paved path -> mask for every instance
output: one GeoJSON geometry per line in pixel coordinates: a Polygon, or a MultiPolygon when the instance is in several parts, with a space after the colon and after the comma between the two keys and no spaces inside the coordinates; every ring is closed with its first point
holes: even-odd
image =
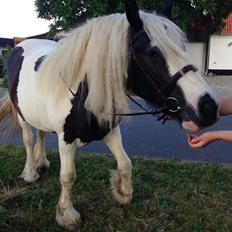
{"type": "Polygon", "coordinates": [[[209,84],[213,87],[220,98],[232,97],[232,76],[213,76],[211,77],[207,77],[206,80],[209,84]]]}
{"type": "MultiPolygon", "coordinates": [[[[160,158],[173,158],[185,160],[217,162],[224,163],[232,163],[232,143],[221,142],[217,142],[203,149],[197,149],[197,150],[189,148],[186,142],[186,136],[184,132],[176,122],[167,122],[167,124],[163,126],[154,120],[156,119],[150,116],[144,117],[136,117],[130,122],[121,124],[122,136],[125,149],[130,156],[146,156],[160,158]]],[[[98,142],[94,142],[81,149],[81,151],[103,153],[109,154],[110,152],[104,144],[100,141],[98,142]]],[[[232,117],[224,117],[214,126],[210,129],[226,129],[232,127],[232,117]]],[[[46,148],[57,149],[57,139],[55,134],[48,133],[46,137],[46,148]]],[[[22,145],[21,137],[13,138],[12,144],[18,145],[22,145]]]]}
{"type": "MultiPolygon", "coordinates": [[[[184,160],[216,162],[225,163],[232,163],[232,143],[221,142],[217,142],[203,149],[196,150],[189,148],[186,142],[186,136],[184,132],[176,122],[167,122],[163,127],[153,116],[145,116],[141,117],[135,117],[129,122],[125,122],[121,124],[122,136],[125,149],[130,156],[146,156],[164,158],[175,158],[184,160]]],[[[221,98],[232,96],[232,77],[220,77],[211,77],[206,79],[217,91],[221,98]]],[[[109,154],[110,152],[102,142],[94,142],[81,149],[81,151],[90,152],[105,153],[109,154]]],[[[223,117],[217,124],[207,130],[218,129],[232,129],[232,117],[223,117]]],[[[46,140],[47,148],[57,149],[57,139],[55,134],[47,134],[46,140]]],[[[18,137],[13,139],[12,144],[21,145],[22,143],[21,138],[18,137]]],[[[131,109],[136,109],[136,106],[131,104],[131,109]]]]}

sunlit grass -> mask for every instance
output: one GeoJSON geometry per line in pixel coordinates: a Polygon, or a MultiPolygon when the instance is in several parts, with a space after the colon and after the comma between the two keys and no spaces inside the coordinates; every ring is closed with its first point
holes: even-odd
{"type": "MultiPolygon", "coordinates": [[[[130,205],[122,207],[113,201],[109,185],[109,170],[116,168],[115,160],[110,157],[91,154],[77,154],[76,159],[77,179],[73,188],[73,200],[75,207],[81,214],[84,222],[80,231],[91,232],[101,232],[118,231],[122,232],[155,231],[181,231],[185,232],[198,231],[232,231],[232,168],[213,164],[199,164],[183,163],[172,160],[154,160],[139,158],[133,158],[133,175],[134,197],[130,205]]],[[[31,232],[60,231],[65,231],[56,225],[55,218],[55,207],[60,193],[59,174],[59,155],[55,152],[48,152],[48,157],[51,163],[51,167],[37,182],[28,184],[17,177],[23,168],[25,160],[24,149],[20,148],[0,146],[0,231],[27,231],[31,232]]]]}

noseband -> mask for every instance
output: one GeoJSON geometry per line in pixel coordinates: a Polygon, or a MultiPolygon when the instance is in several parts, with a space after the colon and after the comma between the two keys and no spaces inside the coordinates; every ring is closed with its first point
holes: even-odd
{"type": "MultiPolygon", "coordinates": [[[[170,78],[170,82],[161,84],[165,87],[161,89],[155,81],[150,72],[146,68],[141,59],[137,59],[134,48],[134,44],[142,35],[147,36],[146,32],[142,29],[134,34],[133,36],[129,32],[129,43],[128,60],[129,58],[128,65],[128,78],[133,78],[132,62],[134,62],[142,71],[147,80],[154,88],[160,96],[161,102],[161,108],[149,111],[143,107],[135,100],[127,94],[130,100],[140,107],[144,111],[142,112],[131,113],[125,114],[116,114],[114,115],[125,116],[144,115],[148,114],[155,115],[163,112],[163,115],[157,119],[159,120],[163,120],[163,123],[170,119],[170,115],[172,115],[181,111],[187,111],[185,107],[181,103],[178,99],[172,96],[168,96],[176,84],[178,80],[185,76],[190,71],[196,72],[197,68],[191,64],[185,66],[178,71],[172,76],[170,78]]],[[[159,81],[161,80],[156,80],[159,81]]]]}

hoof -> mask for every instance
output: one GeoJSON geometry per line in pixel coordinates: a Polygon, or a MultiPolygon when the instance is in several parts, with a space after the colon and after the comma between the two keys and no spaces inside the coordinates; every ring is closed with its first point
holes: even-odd
{"type": "Polygon", "coordinates": [[[36,170],[40,173],[44,173],[48,168],[49,170],[50,164],[50,162],[46,159],[42,160],[35,160],[35,166],[36,170]]]}
{"type": "Polygon", "coordinates": [[[132,187],[133,186],[128,187],[130,188],[128,192],[129,193],[125,193],[125,191],[122,191],[122,179],[121,174],[117,171],[112,171],[111,176],[110,183],[111,181],[111,188],[114,199],[120,204],[123,205],[129,204],[132,199],[133,192],[132,187]]]}
{"type": "Polygon", "coordinates": [[[81,217],[80,215],[74,208],[70,210],[63,213],[61,213],[57,206],[56,220],[59,226],[61,226],[68,230],[72,230],[70,231],[76,230],[80,228],[82,223],[81,217]]]}
{"type": "Polygon", "coordinates": [[[23,179],[24,181],[29,182],[33,182],[39,179],[40,176],[39,175],[37,171],[33,168],[25,168],[22,172],[19,177],[23,179]]]}

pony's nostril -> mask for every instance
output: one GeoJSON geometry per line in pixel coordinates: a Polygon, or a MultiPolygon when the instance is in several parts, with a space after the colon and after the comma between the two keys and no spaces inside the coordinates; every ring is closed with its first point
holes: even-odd
{"type": "Polygon", "coordinates": [[[210,103],[212,102],[208,102],[206,101],[202,103],[200,109],[201,114],[204,115],[208,114],[210,115],[214,114],[215,110],[213,109],[217,109],[210,103]]]}
{"type": "Polygon", "coordinates": [[[208,94],[206,94],[200,98],[199,103],[198,105],[200,122],[201,126],[209,126],[213,124],[213,123],[217,121],[218,115],[218,106],[214,99],[208,94]]]}

